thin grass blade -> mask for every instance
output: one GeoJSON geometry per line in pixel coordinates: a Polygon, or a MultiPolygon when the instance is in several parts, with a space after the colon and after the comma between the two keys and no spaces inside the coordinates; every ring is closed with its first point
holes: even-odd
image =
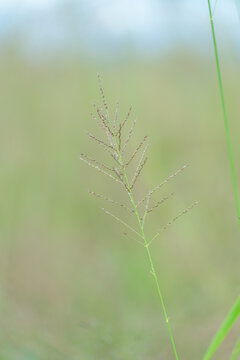
{"type": "MultiPolygon", "coordinates": [[[[222,324],[214,337],[211,342],[203,358],[203,360],[207,360],[211,359],[214,354],[228,333],[239,316],[240,314],[240,296],[233,306],[222,324]]],[[[236,359],[236,357],[234,358],[232,359],[236,359]]]]}
{"type": "Polygon", "coordinates": [[[219,88],[223,115],[225,130],[226,141],[227,143],[228,155],[230,164],[230,168],[232,180],[234,196],[238,223],[239,228],[240,230],[240,205],[236,175],[235,166],[233,155],[231,139],[230,135],[229,124],[223,88],[222,78],[219,58],[216,38],[213,17],[212,9],[210,0],[208,0],[208,4],[210,21],[212,36],[215,57],[219,88]]]}
{"type": "Polygon", "coordinates": [[[234,349],[232,353],[232,355],[230,359],[231,360],[236,360],[240,358],[240,338],[239,338],[234,349]]]}

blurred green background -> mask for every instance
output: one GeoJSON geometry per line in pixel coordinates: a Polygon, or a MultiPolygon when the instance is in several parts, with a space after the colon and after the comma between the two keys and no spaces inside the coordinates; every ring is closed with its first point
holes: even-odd
{"type": "MultiPolygon", "coordinates": [[[[101,206],[110,208],[100,200],[88,197],[88,189],[116,198],[123,197],[117,188],[103,176],[79,161],[79,154],[83,152],[101,160],[102,156],[98,147],[87,138],[86,131],[98,132],[90,115],[94,101],[100,101],[97,78],[98,71],[102,76],[107,100],[113,116],[116,102],[120,101],[120,119],[124,117],[130,104],[134,104],[131,119],[138,119],[131,151],[145,133],[150,137],[149,161],[137,189],[137,196],[156,185],[187,162],[192,163],[190,167],[155,195],[156,201],[174,190],[175,196],[147,219],[147,231],[150,237],[164,224],[197,199],[199,206],[170,227],[152,245],[153,256],[160,281],[180,357],[185,360],[200,359],[215,331],[239,293],[239,256],[240,246],[216,75],[209,29],[205,28],[209,38],[205,47],[199,52],[179,43],[167,51],[152,55],[143,56],[131,48],[111,59],[68,51],[31,58],[22,52],[22,42],[14,34],[3,43],[0,61],[0,150],[1,154],[0,261],[0,359],[7,360],[76,360],[150,360],[173,359],[167,331],[144,248],[124,237],[121,225],[101,212],[101,206]]],[[[238,177],[240,179],[239,152],[239,89],[240,70],[238,52],[231,41],[222,47],[220,30],[220,46],[225,90],[238,177]]],[[[227,359],[240,331],[238,322],[214,358],[221,360],[227,359]]],[[[115,213],[126,219],[125,213],[113,208],[115,213]]]]}

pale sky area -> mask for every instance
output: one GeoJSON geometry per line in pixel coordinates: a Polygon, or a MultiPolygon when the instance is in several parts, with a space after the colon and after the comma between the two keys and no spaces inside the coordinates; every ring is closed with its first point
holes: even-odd
{"type": "MultiPolygon", "coordinates": [[[[62,42],[67,42],[75,36],[80,45],[97,50],[100,43],[104,52],[106,48],[113,49],[128,43],[130,47],[143,50],[147,53],[149,49],[163,49],[178,41],[182,41],[194,46],[197,42],[202,43],[208,38],[209,24],[207,0],[0,0],[0,39],[10,33],[19,33],[18,29],[24,29],[26,38],[26,47],[29,42],[35,49],[49,43],[57,46],[62,42]]],[[[216,30],[221,32],[218,36],[221,43],[221,38],[228,37],[240,50],[240,22],[236,5],[240,0],[212,0],[212,6],[214,10],[214,18],[216,25],[216,30]]]]}
{"type": "Polygon", "coordinates": [[[17,7],[21,6],[38,7],[43,7],[50,6],[57,2],[57,0],[0,0],[0,7],[17,7]]]}

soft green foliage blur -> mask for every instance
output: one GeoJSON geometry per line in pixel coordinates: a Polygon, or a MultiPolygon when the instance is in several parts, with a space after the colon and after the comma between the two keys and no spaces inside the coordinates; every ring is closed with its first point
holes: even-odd
{"type": "MultiPolygon", "coordinates": [[[[135,146],[144,134],[150,135],[149,161],[137,188],[136,197],[156,185],[187,162],[191,162],[191,167],[155,195],[157,201],[174,190],[175,196],[147,219],[147,233],[151,236],[168,221],[196,200],[201,201],[199,205],[164,232],[152,245],[154,260],[164,296],[180,358],[185,360],[200,359],[213,335],[239,293],[239,256],[240,246],[216,75],[213,58],[198,58],[192,54],[174,53],[158,59],[144,61],[133,57],[116,63],[89,62],[76,59],[57,59],[49,61],[30,62],[13,52],[9,52],[0,59],[0,123],[1,183],[0,228],[1,242],[0,265],[0,359],[9,360],[136,360],[173,359],[165,324],[144,249],[123,235],[124,227],[100,211],[101,206],[110,207],[99,200],[88,196],[88,189],[120,199],[119,188],[79,161],[79,153],[84,152],[100,160],[103,156],[96,144],[87,139],[86,132],[100,133],[90,115],[93,101],[100,100],[97,81],[97,72],[101,73],[108,103],[113,115],[116,101],[120,101],[120,118],[124,117],[130,104],[134,104],[131,120],[138,119],[134,140],[135,146]]],[[[226,61],[222,71],[238,178],[240,178],[239,153],[239,85],[240,69],[237,63],[226,61]]],[[[238,323],[216,353],[216,359],[225,360],[229,355],[239,335],[238,323]]],[[[111,207],[112,212],[130,221],[124,213],[111,207]]]]}

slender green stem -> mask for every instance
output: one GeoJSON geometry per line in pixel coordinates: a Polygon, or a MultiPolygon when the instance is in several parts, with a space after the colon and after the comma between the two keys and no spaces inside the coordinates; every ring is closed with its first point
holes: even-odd
{"type": "MultiPolygon", "coordinates": [[[[214,24],[213,17],[213,13],[210,0],[208,0],[208,5],[212,36],[215,56],[219,88],[224,121],[225,133],[227,145],[231,173],[233,188],[235,203],[238,225],[240,231],[240,207],[238,191],[234,161],[233,156],[229,126],[228,119],[225,102],[222,80],[220,65],[217,46],[214,24]]],[[[235,321],[240,315],[240,298],[238,298],[237,302],[234,304],[219,330],[217,332],[210,344],[204,356],[203,360],[209,360],[215,352],[229,331],[235,321]]],[[[239,340],[232,355],[231,360],[236,359],[237,354],[240,352],[240,340],[239,340]]],[[[214,8],[215,10],[216,3],[214,8]]]]}
{"type": "Polygon", "coordinates": [[[239,297],[236,303],[235,303],[226,317],[223,323],[212,340],[203,358],[203,360],[209,360],[216,351],[230,330],[236,320],[240,314],[240,297],[239,297]]]}
{"type": "Polygon", "coordinates": [[[215,32],[213,17],[211,5],[210,0],[208,0],[208,3],[210,20],[212,35],[213,42],[215,55],[216,64],[220,95],[224,121],[225,131],[226,138],[229,158],[231,174],[232,178],[233,187],[235,202],[237,217],[239,228],[240,231],[240,207],[238,191],[236,176],[235,167],[234,163],[233,156],[231,141],[229,128],[229,124],[227,114],[225,102],[224,92],[223,89],[221,72],[219,59],[216,39],[215,32]]]}
{"type": "Polygon", "coordinates": [[[179,360],[171,328],[165,305],[157,276],[155,270],[151,254],[149,248],[149,244],[146,237],[143,226],[134,198],[130,185],[127,174],[125,165],[124,165],[122,157],[117,145],[116,140],[115,138],[114,138],[116,150],[118,154],[121,165],[123,169],[124,176],[128,189],[128,193],[134,209],[135,215],[136,215],[140,231],[141,232],[144,243],[149,261],[150,262],[151,272],[154,278],[162,308],[167,326],[171,342],[174,355],[176,360],[179,360]]]}

